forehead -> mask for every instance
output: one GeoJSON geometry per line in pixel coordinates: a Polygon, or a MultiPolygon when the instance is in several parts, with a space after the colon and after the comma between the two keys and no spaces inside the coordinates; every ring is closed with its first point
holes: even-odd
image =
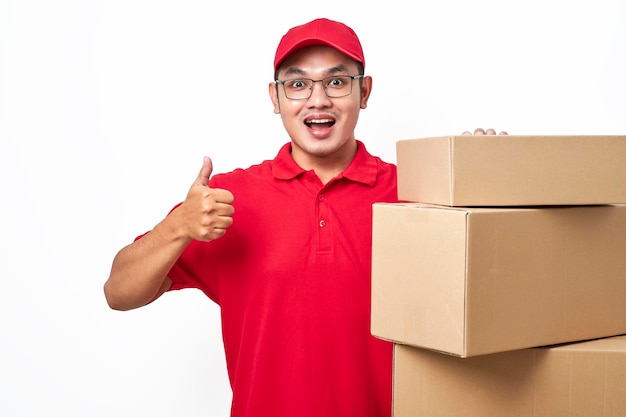
{"type": "Polygon", "coordinates": [[[297,50],[285,59],[278,70],[278,74],[283,75],[313,75],[317,76],[325,74],[330,74],[343,72],[353,74],[357,72],[358,68],[358,64],[352,59],[333,48],[328,46],[310,46],[297,50]]]}

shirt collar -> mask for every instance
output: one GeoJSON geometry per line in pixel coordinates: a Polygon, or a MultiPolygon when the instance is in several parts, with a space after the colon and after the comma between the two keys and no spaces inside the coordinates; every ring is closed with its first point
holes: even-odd
{"type": "MultiPolygon", "coordinates": [[[[376,159],[366,149],[363,143],[357,140],[357,151],[352,161],[349,165],[337,178],[346,178],[350,180],[372,186],[376,183],[378,172],[378,165],[376,159]]],[[[290,180],[295,178],[306,171],[294,161],[291,155],[292,144],[289,142],[282,146],[274,160],[272,166],[272,173],[276,179],[285,180],[290,180]]]]}

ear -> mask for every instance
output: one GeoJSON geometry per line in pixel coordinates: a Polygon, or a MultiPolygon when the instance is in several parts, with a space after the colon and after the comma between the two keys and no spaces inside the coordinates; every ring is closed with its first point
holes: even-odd
{"type": "Polygon", "coordinates": [[[360,109],[367,109],[367,103],[369,99],[372,89],[372,76],[365,76],[361,81],[360,86],[361,84],[360,91],[360,109]]]}
{"type": "Polygon", "coordinates": [[[276,114],[280,114],[280,106],[278,96],[278,88],[276,83],[274,82],[270,82],[268,87],[270,98],[273,104],[273,112],[276,114]]]}

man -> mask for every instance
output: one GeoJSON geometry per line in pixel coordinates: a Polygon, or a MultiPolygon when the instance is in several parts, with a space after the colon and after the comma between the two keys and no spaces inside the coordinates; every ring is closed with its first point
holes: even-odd
{"type": "Polygon", "coordinates": [[[268,86],[275,113],[279,114],[291,141],[281,148],[274,160],[213,177],[211,160],[207,157],[184,202],[175,207],[154,229],[117,253],[104,289],[110,307],[124,311],[146,305],[170,290],[196,287],[220,305],[227,369],[233,392],[231,415],[235,417],[387,417],[391,416],[392,371],[392,344],[370,336],[370,280],[372,203],[397,201],[395,166],[370,155],[354,133],[360,110],[366,108],[372,87],[372,78],[364,74],[365,60],[358,36],[347,25],[324,18],[290,29],[281,39],[274,60],[275,81],[268,86]]]}

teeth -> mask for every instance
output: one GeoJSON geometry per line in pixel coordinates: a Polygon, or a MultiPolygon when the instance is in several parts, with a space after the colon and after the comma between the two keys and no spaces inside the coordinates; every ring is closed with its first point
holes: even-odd
{"type": "Polygon", "coordinates": [[[332,119],[314,119],[316,120],[311,120],[307,122],[312,124],[315,123],[323,124],[321,123],[331,123],[332,121],[332,119]]]}

